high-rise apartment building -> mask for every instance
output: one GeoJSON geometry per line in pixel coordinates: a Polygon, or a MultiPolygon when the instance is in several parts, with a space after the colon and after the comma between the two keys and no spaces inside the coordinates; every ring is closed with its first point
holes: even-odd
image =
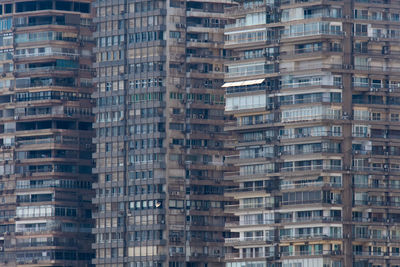
{"type": "Polygon", "coordinates": [[[2,0],[0,6],[0,183],[0,266],[90,266],[94,254],[91,247],[93,240],[91,233],[93,223],[91,218],[92,202],[91,184],[94,180],[92,174],[92,127],[93,117],[91,112],[92,74],[92,26],[91,0],[67,1],[42,0],[38,1],[2,0]]]}
{"type": "Polygon", "coordinates": [[[234,114],[237,121],[225,128],[238,136],[236,146],[239,156],[230,158],[240,169],[239,173],[226,175],[226,179],[236,181],[237,187],[227,192],[227,196],[233,196],[239,201],[239,205],[229,206],[225,209],[235,214],[239,219],[226,225],[238,236],[226,239],[226,245],[234,248],[234,252],[226,256],[227,266],[288,267],[296,266],[341,267],[392,267],[400,265],[400,77],[400,2],[395,0],[363,0],[329,1],[285,0],[281,1],[250,0],[238,1],[238,6],[226,10],[230,20],[225,29],[225,47],[232,60],[227,63],[226,88],[226,114],[234,114]]]}
{"type": "Polygon", "coordinates": [[[100,266],[159,267],[201,267],[222,266],[224,254],[224,231],[225,218],[223,209],[226,199],[223,195],[223,172],[230,168],[223,165],[225,150],[222,142],[228,136],[223,133],[224,123],[224,92],[222,88],[224,76],[223,32],[225,23],[224,8],[231,1],[225,0],[155,0],[149,1],[99,0],[95,2],[97,13],[95,38],[97,42],[96,52],[97,88],[94,96],[97,100],[95,129],[97,134],[95,141],[97,148],[95,155],[98,180],[94,202],[98,208],[95,214],[96,222],[95,265],[100,266]]]}

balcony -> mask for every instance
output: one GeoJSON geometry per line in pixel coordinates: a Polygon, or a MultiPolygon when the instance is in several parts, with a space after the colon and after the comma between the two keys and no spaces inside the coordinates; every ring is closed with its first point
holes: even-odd
{"type": "Polygon", "coordinates": [[[273,220],[254,220],[238,221],[228,222],[224,225],[227,227],[232,227],[249,226],[264,225],[268,225],[278,223],[277,221],[272,219],[273,220]]]}
{"type": "Polygon", "coordinates": [[[312,171],[340,171],[342,170],[342,166],[330,165],[312,165],[308,166],[301,166],[289,167],[285,167],[281,168],[281,172],[293,172],[312,171]]]}
{"type": "Polygon", "coordinates": [[[321,0],[282,0],[281,4],[282,6],[286,5],[303,4],[319,2],[323,1],[321,0]]]}
{"type": "Polygon", "coordinates": [[[328,222],[326,223],[335,222],[342,222],[342,218],[340,217],[324,216],[315,216],[313,217],[308,217],[288,218],[272,219],[266,220],[268,219],[260,220],[255,220],[237,221],[226,223],[226,226],[234,228],[234,227],[249,226],[265,225],[280,224],[297,224],[295,223],[303,224],[309,222],[328,222]]]}
{"type": "Polygon", "coordinates": [[[249,210],[256,209],[254,210],[265,209],[272,209],[276,207],[278,207],[278,203],[275,204],[271,203],[256,203],[252,204],[248,204],[232,205],[225,205],[225,210],[228,212],[232,212],[245,210],[249,210]]]}
{"type": "Polygon", "coordinates": [[[382,184],[384,183],[374,184],[370,184],[361,183],[357,184],[353,184],[354,188],[363,188],[380,189],[391,189],[389,188],[395,189],[399,189],[399,186],[392,187],[392,185],[382,184]]]}
{"type": "Polygon", "coordinates": [[[240,252],[234,253],[226,253],[225,255],[225,259],[231,259],[229,260],[240,259],[263,259],[273,257],[276,255],[272,252],[268,252],[260,251],[262,252],[244,253],[238,253],[240,252]]]}
{"type": "MultiPolygon", "coordinates": [[[[69,68],[53,66],[49,66],[45,67],[41,67],[22,69],[18,69],[14,70],[14,72],[16,75],[21,74],[34,74],[51,73],[57,71],[77,71],[80,69],[76,68],[69,68]]],[[[84,70],[87,71],[89,70],[84,70]]]]}
{"type": "Polygon", "coordinates": [[[283,190],[297,189],[301,188],[310,187],[331,187],[338,188],[342,187],[342,184],[340,183],[328,183],[321,181],[319,182],[312,182],[297,184],[284,184],[280,185],[280,189],[283,190]]]}
{"type": "Polygon", "coordinates": [[[319,86],[340,87],[343,85],[340,83],[332,83],[324,82],[320,80],[321,81],[317,81],[299,82],[291,82],[287,83],[283,82],[281,86],[281,89],[304,88],[305,87],[314,87],[319,86]]]}
{"type": "Polygon", "coordinates": [[[56,144],[75,145],[80,145],[76,142],[78,141],[73,139],[72,140],[67,137],[56,136],[56,137],[35,138],[24,140],[17,140],[16,143],[19,146],[33,145],[52,144],[56,144]]]}
{"type": "Polygon", "coordinates": [[[318,133],[305,134],[301,133],[302,134],[288,134],[280,135],[280,139],[295,139],[304,138],[323,137],[339,137],[342,135],[341,132],[323,131],[322,131],[318,133]]]}
{"type": "Polygon", "coordinates": [[[281,252],[281,257],[299,257],[310,256],[329,255],[341,255],[342,253],[341,251],[337,250],[318,250],[316,251],[301,251],[281,252]]]}
{"type": "Polygon", "coordinates": [[[314,31],[295,32],[286,32],[282,34],[281,39],[283,40],[289,38],[310,37],[312,36],[327,35],[340,36],[344,36],[344,32],[343,31],[339,31],[321,30],[312,30],[314,31]]]}
{"type": "MultiPolygon", "coordinates": [[[[275,73],[275,70],[270,68],[267,68],[263,65],[256,65],[253,66],[249,65],[249,68],[241,67],[237,68],[237,70],[233,72],[230,72],[226,73],[226,77],[229,78],[246,77],[247,79],[247,76],[254,76],[266,74],[270,74],[275,73]],[[256,66],[257,66],[259,67],[257,68],[256,66]]],[[[232,67],[233,66],[228,67],[231,69],[232,67]]]]}
{"type": "Polygon", "coordinates": [[[47,240],[49,241],[40,242],[22,243],[16,244],[17,248],[34,248],[50,246],[54,246],[71,247],[76,247],[76,246],[78,242],[75,240],[70,240],[70,242],[58,240],[47,240]]]}
{"type": "Polygon", "coordinates": [[[297,149],[290,151],[284,151],[280,152],[282,156],[288,156],[303,155],[307,155],[317,153],[341,153],[341,151],[340,149],[328,148],[316,148],[308,150],[303,150],[297,149]]]}
{"type": "Polygon", "coordinates": [[[299,67],[300,66],[296,66],[289,68],[284,68],[280,69],[280,71],[282,74],[291,75],[293,71],[294,72],[301,72],[315,70],[319,70],[323,69],[330,70],[330,69],[339,70],[349,69],[349,66],[341,64],[327,64],[322,62],[318,62],[320,63],[309,64],[299,67]]]}
{"type": "Polygon", "coordinates": [[[299,117],[282,118],[281,122],[286,123],[299,122],[317,120],[339,120],[343,118],[338,114],[328,114],[326,115],[307,115],[299,117]]]}
{"type": "Polygon", "coordinates": [[[282,101],[279,103],[281,106],[294,105],[304,104],[319,103],[336,103],[330,99],[332,98],[330,97],[324,97],[320,96],[322,97],[306,97],[302,99],[296,99],[288,101],[282,101]]]}
{"type": "Polygon", "coordinates": [[[383,200],[379,201],[358,200],[354,200],[353,203],[354,205],[361,206],[367,206],[384,207],[400,207],[400,202],[396,201],[385,201],[383,200]]]}
{"type": "Polygon", "coordinates": [[[268,91],[273,89],[271,87],[264,84],[260,84],[262,85],[244,86],[239,86],[229,87],[226,89],[226,93],[229,94],[243,93],[247,92],[262,91],[268,91]]]}
{"type": "Polygon", "coordinates": [[[70,58],[74,60],[78,60],[80,55],[78,54],[71,53],[53,52],[46,52],[44,53],[26,54],[20,54],[18,55],[14,54],[13,58],[17,60],[20,59],[27,59],[32,60],[33,57],[66,57],[70,58]]]}
{"type": "Polygon", "coordinates": [[[225,193],[227,194],[234,195],[238,193],[258,192],[270,192],[279,188],[273,184],[272,184],[268,186],[256,187],[237,188],[229,188],[224,190],[225,193]]]}
{"type": "Polygon", "coordinates": [[[400,68],[396,67],[377,66],[367,66],[355,65],[354,68],[356,70],[366,71],[381,72],[394,72],[398,73],[400,70],[400,68]]]}
{"type": "Polygon", "coordinates": [[[317,234],[312,233],[308,234],[298,234],[283,236],[280,237],[280,240],[285,241],[289,240],[306,239],[341,239],[343,238],[342,234],[329,235],[323,234],[317,234]]]}
{"type": "Polygon", "coordinates": [[[342,204],[342,201],[339,199],[332,199],[325,200],[317,199],[315,200],[310,200],[292,201],[282,201],[282,203],[280,203],[284,206],[297,205],[304,205],[315,204],[319,205],[328,204],[333,204],[337,205],[342,204]]]}
{"type": "Polygon", "coordinates": [[[378,4],[390,4],[391,2],[391,0],[356,0],[355,2],[359,3],[363,3],[378,4]]]}
{"type": "Polygon", "coordinates": [[[352,166],[351,169],[352,171],[365,172],[400,172],[400,169],[398,168],[380,167],[361,166],[360,166],[352,166]]]}
{"type": "Polygon", "coordinates": [[[392,252],[376,251],[353,251],[353,255],[354,255],[357,257],[380,257],[384,256],[395,257],[400,257],[400,253],[396,252],[392,252]]]}
{"type": "MultiPolygon", "coordinates": [[[[189,27],[200,28],[198,27],[207,28],[220,29],[224,29],[225,25],[224,24],[214,23],[200,23],[192,22],[188,22],[186,26],[189,27]]],[[[189,33],[189,30],[188,31],[189,33]]]]}
{"type": "Polygon", "coordinates": [[[225,238],[225,242],[226,244],[243,243],[253,243],[268,242],[274,241],[274,237],[268,236],[257,236],[253,237],[247,237],[229,238],[225,238]]]}
{"type": "Polygon", "coordinates": [[[187,45],[190,47],[196,47],[196,44],[205,44],[211,46],[223,45],[224,43],[225,42],[211,41],[213,40],[203,39],[202,39],[191,38],[187,39],[187,45]]]}

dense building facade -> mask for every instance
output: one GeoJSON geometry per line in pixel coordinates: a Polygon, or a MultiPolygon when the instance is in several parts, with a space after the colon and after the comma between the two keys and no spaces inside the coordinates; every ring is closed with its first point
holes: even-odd
{"type": "Polygon", "coordinates": [[[238,6],[226,10],[231,19],[225,30],[225,47],[231,59],[227,64],[226,84],[226,114],[235,114],[236,122],[225,127],[238,136],[235,146],[239,155],[230,159],[240,170],[237,174],[226,174],[226,179],[236,181],[237,187],[229,191],[226,196],[234,196],[240,203],[225,209],[238,217],[238,221],[226,225],[238,236],[226,239],[226,244],[235,250],[226,256],[227,267],[246,266],[304,266],[343,267],[358,266],[391,267],[400,265],[400,190],[399,125],[400,101],[400,2],[395,0],[319,1],[286,0],[282,1],[248,0],[238,1],[238,6]]]}
{"type": "Polygon", "coordinates": [[[96,5],[97,14],[96,51],[97,89],[93,97],[97,100],[95,129],[97,150],[94,156],[97,164],[94,172],[98,175],[97,192],[94,202],[98,208],[96,212],[96,242],[93,247],[96,251],[95,266],[163,267],[204,266],[222,266],[224,254],[224,231],[225,217],[222,209],[226,200],[223,194],[223,172],[230,168],[223,165],[225,150],[223,142],[227,135],[223,133],[224,117],[224,92],[222,88],[224,73],[223,45],[224,7],[230,2],[226,0],[160,1],[97,0],[96,5]]]}
{"type": "Polygon", "coordinates": [[[93,223],[91,218],[92,182],[92,127],[93,117],[91,112],[92,74],[91,68],[92,60],[91,52],[94,45],[92,38],[92,21],[91,4],[89,0],[67,1],[44,0],[38,1],[10,1],[2,0],[0,4],[0,88],[0,188],[1,192],[0,223],[0,266],[90,266],[94,254],[91,245],[93,241],[91,230],[93,223]]]}

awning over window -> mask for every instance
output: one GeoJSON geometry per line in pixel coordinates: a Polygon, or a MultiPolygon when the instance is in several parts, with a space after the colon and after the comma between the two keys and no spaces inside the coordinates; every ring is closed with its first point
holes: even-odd
{"type": "Polygon", "coordinates": [[[223,88],[232,87],[243,86],[254,85],[261,84],[266,79],[258,79],[256,80],[241,81],[237,82],[229,82],[222,85],[223,88]]]}

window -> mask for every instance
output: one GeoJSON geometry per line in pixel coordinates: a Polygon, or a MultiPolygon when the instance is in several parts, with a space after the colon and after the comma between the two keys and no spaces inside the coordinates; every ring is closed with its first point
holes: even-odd
{"type": "Polygon", "coordinates": [[[9,14],[13,13],[13,4],[6,4],[5,7],[5,14],[9,14]]]}
{"type": "Polygon", "coordinates": [[[365,125],[353,125],[353,136],[356,137],[367,137],[369,134],[369,127],[365,125]]]}
{"type": "Polygon", "coordinates": [[[368,25],[366,24],[355,24],[355,35],[358,36],[367,36],[368,32],[368,25]]]}
{"type": "Polygon", "coordinates": [[[380,121],[381,119],[381,113],[372,113],[372,120],[375,121],[380,121]]]}
{"type": "Polygon", "coordinates": [[[245,109],[262,108],[266,106],[266,96],[264,95],[250,95],[248,96],[234,97],[230,97],[226,99],[226,111],[245,109]]]}
{"type": "Polygon", "coordinates": [[[170,31],[170,38],[177,38],[175,39],[181,38],[181,32],[175,31],[170,31]]]}
{"type": "Polygon", "coordinates": [[[332,126],[332,136],[341,136],[342,127],[340,126],[332,126]]]}

